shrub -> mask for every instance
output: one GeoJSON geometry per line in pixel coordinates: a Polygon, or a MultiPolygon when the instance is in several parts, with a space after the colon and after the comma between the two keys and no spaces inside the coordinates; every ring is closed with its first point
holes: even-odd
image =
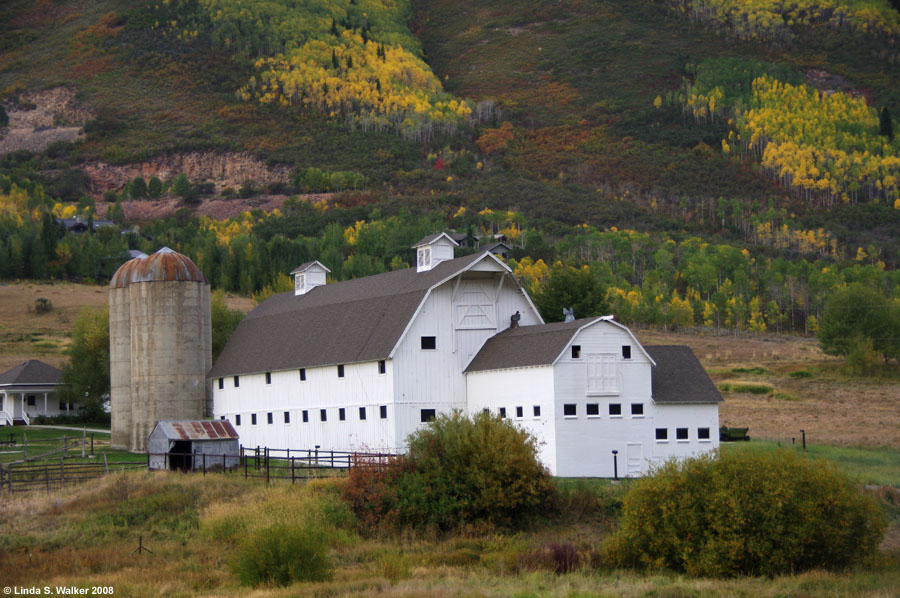
{"type": "Polygon", "coordinates": [[[770,453],[729,452],[720,456],[710,455],[691,460],[667,463],[652,475],[637,482],[626,496],[620,529],[603,544],[603,561],[614,566],[657,570],[668,569],[699,576],[774,575],[818,568],[841,569],[872,556],[885,531],[884,517],[873,498],[864,495],[844,476],[826,462],[806,460],[787,450],[770,453]]]}
{"type": "Polygon", "coordinates": [[[269,584],[284,586],[297,581],[323,581],[331,578],[333,566],[327,555],[327,546],[322,535],[317,533],[312,524],[305,528],[278,523],[268,527],[260,529],[242,540],[231,563],[232,570],[239,578],[242,584],[254,586],[269,584]]]}
{"type": "Polygon", "coordinates": [[[790,372],[789,377],[796,379],[807,379],[813,377],[813,373],[803,370],[797,370],[799,371],[790,372]]]}
{"type": "Polygon", "coordinates": [[[767,394],[772,393],[774,389],[771,385],[764,383],[759,383],[737,381],[720,384],[719,389],[726,392],[760,394],[767,394]]]}
{"type": "Polygon", "coordinates": [[[163,189],[163,185],[161,180],[158,177],[154,176],[150,178],[150,179],[147,185],[147,193],[150,198],[158,198],[162,195],[163,189]]]}
{"type": "Polygon", "coordinates": [[[757,366],[747,368],[743,367],[732,368],[730,371],[733,373],[754,374],[762,375],[770,373],[767,369],[757,366]]]}
{"type": "Polygon", "coordinates": [[[34,304],[36,313],[41,314],[49,312],[53,310],[53,306],[52,302],[48,298],[40,297],[36,299],[34,304]]]}
{"type": "Polygon", "coordinates": [[[552,543],[524,556],[519,559],[519,568],[527,570],[545,570],[560,574],[568,573],[578,568],[581,563],[581,558],[576,548],[572,545],[567,543],[562,544],[552,543]]]}

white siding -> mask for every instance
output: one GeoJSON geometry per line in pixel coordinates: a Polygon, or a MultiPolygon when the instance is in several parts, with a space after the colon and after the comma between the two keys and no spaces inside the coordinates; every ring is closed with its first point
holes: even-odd
{"type": "Polygon", "coordinates": [[[683,458],[695,456],[719,448],[719,424],[717,404],[694,404],[686,405],[664,404],[654,406],[653,421],[653,436],[652,453],[654,462],[660,463],[672,457],[683,458]],[[656,441],[655,436],[655,428],[667,428],[667,441],[656,441]],[[698,432],[699,428],[708,428],[710,436],[708,441],[698,440],[698,432]],[[687,429],[688,440],[679,440],[676,433],[678,428],[687,429]]]}

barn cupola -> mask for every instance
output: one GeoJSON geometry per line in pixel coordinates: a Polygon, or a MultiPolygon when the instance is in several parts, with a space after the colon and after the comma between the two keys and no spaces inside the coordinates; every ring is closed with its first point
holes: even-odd
{"type": "Polygon", "coordinates": [[[454,258],[454,248],[460,245],[447,234],[443,232],[427,236],[411,247],[417,250],[417,272],[422,272],[429,271],[442,262],[450,260],[454,258]]]}
{"type": "Polygon", "coordinates": [[[322,286],[326,284],[326,275],[332,271],[316,260],[301,265],[291,272],[294,278],[295,292],[295,296],[303,295],[307,293],[317,286],[322,286]]]}

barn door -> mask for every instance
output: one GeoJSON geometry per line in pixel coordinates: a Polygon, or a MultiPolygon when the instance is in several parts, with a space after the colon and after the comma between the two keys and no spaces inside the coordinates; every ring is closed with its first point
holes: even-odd
{"type": "Polygon", "coordinates": [[[640,477],[643,473],[642,469],[643,461],[643,456],[642,443],[627,443],[627,477],[640,477]]]}

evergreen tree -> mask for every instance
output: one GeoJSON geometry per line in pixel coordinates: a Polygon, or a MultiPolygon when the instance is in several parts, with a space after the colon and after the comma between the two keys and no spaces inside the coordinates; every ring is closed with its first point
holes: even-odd
{"type": "Polygon", "coordinates": [[[887,107],[883,107],[880,113],[880,134],[887,137],[890,141],[894,139],[892,120],[887,107]]]}
{"type": "Polygon", "coordinates": [[[4,107],[0,103],[0,128],[8,126],[9,122],[8,116],[4,107]]]}
{"type": "Polygon", "coordinates": [[[335,70],[339,70],[339,63],[336,54],[335,50],[333,48],[332,53],[332,65],[335,70]]]}

